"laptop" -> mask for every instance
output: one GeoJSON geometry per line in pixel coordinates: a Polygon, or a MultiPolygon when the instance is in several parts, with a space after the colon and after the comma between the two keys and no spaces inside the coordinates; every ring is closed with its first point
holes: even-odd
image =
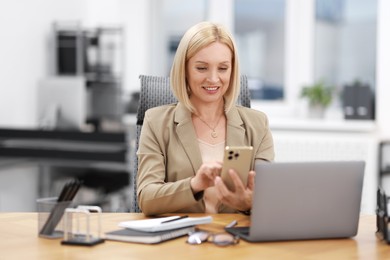
{"type": "Polygon", "coordinates": [[[347,238],[355,236],[358,230],[365,163],[364,161],[330,161],[325,162],[300,162],[272,163],[256,162],[255,167],[256,174],[255,181],[255,189],[251,217],[250,227],[240,227],[226,228],[226,231],[243,239],[250,242],[300,240],[342,238],[347,238]]]}

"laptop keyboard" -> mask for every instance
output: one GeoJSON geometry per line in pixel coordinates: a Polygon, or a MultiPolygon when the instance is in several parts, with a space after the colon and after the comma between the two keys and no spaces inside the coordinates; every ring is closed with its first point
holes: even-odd
{"type": "Polygon", "coordinates": [[[231,228],[225,228],[225,230],[229,233],[234,234],[232,235],[237,235],[242,237],[243,236],[249,236],[249,227],[233,227],[231,228]]]}

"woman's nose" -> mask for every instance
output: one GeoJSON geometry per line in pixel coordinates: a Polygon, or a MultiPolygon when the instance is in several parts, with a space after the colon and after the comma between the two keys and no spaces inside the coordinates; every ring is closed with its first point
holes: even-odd
{"type": "Polygon", "coordinates": [[[219,79],[218,71],[214,70],[210,70],[210,72],[207,78],[207,80],[211,83],[216,83],[220,80],[219,79]]]}

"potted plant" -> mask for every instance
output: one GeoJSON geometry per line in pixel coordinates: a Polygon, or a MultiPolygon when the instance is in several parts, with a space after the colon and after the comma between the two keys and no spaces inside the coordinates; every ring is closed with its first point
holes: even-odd
{"type": "Polygon", "coordinates": [[[309,103],[309,117],[323,118],[325,110],[330,104],[332,100],[332,87],[328,86],[327,87],[323,81],[318,81],[311,85],[304,86],[301,91],[301,98],[306,98],[309,103]]]}

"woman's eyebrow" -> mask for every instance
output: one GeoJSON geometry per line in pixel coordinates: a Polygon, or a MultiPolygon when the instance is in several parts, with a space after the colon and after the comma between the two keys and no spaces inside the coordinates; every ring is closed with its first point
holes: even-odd
{"type": "MultiPolygon", "coordinates": [[[[223,61],[218,64],[221,64],[229,65],[232,63],[229,61],[223,61]]],[[[202,61],[195,61],[195,63],[206,64],[210,64],[208,62],[202,61]]]]}

